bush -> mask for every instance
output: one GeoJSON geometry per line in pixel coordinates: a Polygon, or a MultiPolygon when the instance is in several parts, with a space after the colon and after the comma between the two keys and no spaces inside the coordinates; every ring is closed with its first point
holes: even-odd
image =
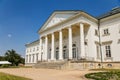
{"type": "Polygon", "coordinates": [[[1,68],[9,68],[10,65],[8,64],[2,64],[0,67],[1,68]]]}

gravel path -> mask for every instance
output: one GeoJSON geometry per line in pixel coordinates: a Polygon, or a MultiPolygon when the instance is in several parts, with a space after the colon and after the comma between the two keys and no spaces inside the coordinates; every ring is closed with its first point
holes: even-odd
{"type": "Polygon", "coordinates": [[[68,70],[70,71],[66,70],[62,70],[48,69],[42,69],[28,68],[15,68],[9,69],[10,68],[6,69],[0,69],[0,73],[1,72],[7,73],[19,76],[21,76],[33,79],[34,80],[88,80],[84,78],[84,74],[89,73],[92,71],[84,70],[85,71],[81,70],[70,70],[72,71],[68,70]]]}

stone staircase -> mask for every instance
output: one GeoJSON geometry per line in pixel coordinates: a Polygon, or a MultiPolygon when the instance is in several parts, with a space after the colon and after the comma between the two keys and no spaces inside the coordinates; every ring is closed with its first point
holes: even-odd
{"type": "Polygon", "coordinates": [[[41,68],[54,69],[64,69],[68,64],[68,62],[67,61],[63,61],[51,62],[43,62],[37,61],[39,62],[32,67],[37,68],[41,68]]]}

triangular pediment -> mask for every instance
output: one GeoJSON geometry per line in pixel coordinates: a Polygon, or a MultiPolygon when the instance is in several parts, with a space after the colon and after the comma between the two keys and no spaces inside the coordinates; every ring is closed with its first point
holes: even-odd
{"type": "Polygon", "coordinates": [[[48,19],[45,23],[40,30],[41,31],[43,31],[53,26],[54,25],[55,25],[65,20],[66,20],[71,17],[74,16],[80,12],[78,11],[57,11],[53,13],[48,19]]]}

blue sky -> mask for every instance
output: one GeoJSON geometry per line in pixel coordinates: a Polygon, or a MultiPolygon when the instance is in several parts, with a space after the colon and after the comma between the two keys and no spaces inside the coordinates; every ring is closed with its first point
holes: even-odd
{"type": "Polygon", "coordinates": [[[46,20],[54,10],[83,10],[90,14],[94,16],[97,16],[106,12],[117,6],[119,6],[120,4],[118,1],[119,0],[0,0],[0,55],[3,55],[6,51],[7,50],[13,49],[17,51],[17,52],[23,56],[24,56],[25,52],[25,44],[33,41],[38,39],[39,37],[38,33],[37,32],[38,30],[41,26],[46,20]]]}

